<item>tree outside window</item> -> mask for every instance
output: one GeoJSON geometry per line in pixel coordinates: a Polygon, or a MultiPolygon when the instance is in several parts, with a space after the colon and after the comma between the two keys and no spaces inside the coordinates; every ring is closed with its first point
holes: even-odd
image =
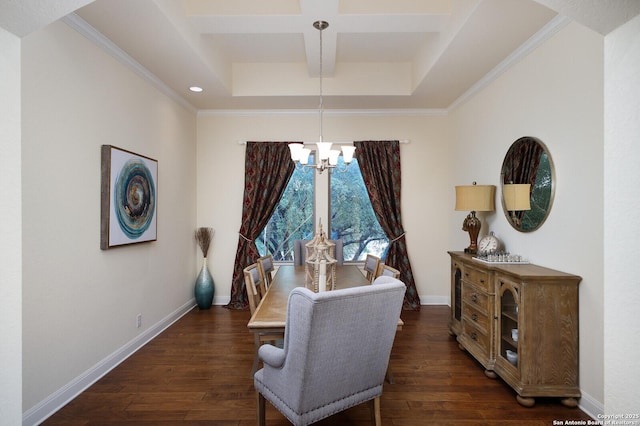
{"type": "Polygon", "coordinates": [[[255,243],[261,255],[272,254],[274,261],[293,262],[294,239],[309,239],[313,238],[314,210],[314,171],[296,169],[293,174],[283,195],[271,218],[255,243]]]}
{"type": "MultiPolygon", "coordinates": [[[[384,232],[380,226],[376,218],[356,159],[355,158],[344,172],[332,170],[330,180],[330,219],[331,239],[343,239],[344,261],[364,261],[367,254],[372,254],[382,258],[387,250],[389,242],[384,232]]],[[[341,156],[337,167],[344,170],[344,164],[341,156]]]]}
{"type": "MultiPolygon", "coordinates": [[[[343,239],[344,262],[364,261],[368,253],[383,257],[388,246],[388,240],[375,217],[357,161],[354,159],[345,172],[337,171],[333,168],[330,172],[330,239],[343,239]]],[[[290,262],[294,260],[293,253],[294,239],[311,240],[314,235],[314,192],[316,172],[312,169],[296,169],[293,174],[279,204],[267,225],[256,242],[260,255],[271,253],[277,262],[290,262]]],[[[345,167],[341,156],[338,166],[342,171],[345,167]]]]}

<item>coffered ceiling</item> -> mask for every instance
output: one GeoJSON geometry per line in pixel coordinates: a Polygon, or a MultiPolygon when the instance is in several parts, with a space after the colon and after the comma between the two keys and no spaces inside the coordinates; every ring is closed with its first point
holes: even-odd
{"type": "MultiPolygon", "coordinates": [[[[640,12],[640,1],[631,0],[247,0],[57,0],[55,14],[68,13],[61,5],[74,10],[73,20],[92,31],[97,31],[196,109],[317,109],[319,97],[320,32],[312,26],[314,21],[325,20],[330,26],[322,32],[322,89],[325,109],[391,109],[395,108],[446,109],[483,81],[518,59],[518,52],[535,47],[536,40],[549,36],[573,18],[604,34],[640,12]],[[205,89],[200,94],[188,90],[194,85],[205,89]]],[[[19,16],[42,15],[38,0],[23,0],[21,10],[15,11],[15,1],[1,0],[0,10],[19,16]]],[[[13,21],[5,17],[0,23],[6,29],[13,21]]],[[[19,31],[26,33],[29,29],[23,25],[19,31]]]]}

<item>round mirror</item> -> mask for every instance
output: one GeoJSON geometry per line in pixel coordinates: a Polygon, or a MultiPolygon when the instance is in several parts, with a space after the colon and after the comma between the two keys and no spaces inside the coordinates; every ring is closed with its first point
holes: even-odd
{"type": "Polygon", "coordinates": [[[514,229],[523,232],[531,232],[539,228],[548,217],[553,201],[555,189],[555,173],[553,163],[547,148],[540,140],[534,137],[523,137],[513,142],[506,155],[501,169],[502,202],[503,210],[508,221],[514,229]]]}

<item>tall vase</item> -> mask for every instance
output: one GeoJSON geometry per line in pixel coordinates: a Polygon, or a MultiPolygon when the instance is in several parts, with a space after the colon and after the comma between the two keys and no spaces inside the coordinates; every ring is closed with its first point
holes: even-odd
{"type": "Polygon", "coordinates": [[[203,264],[195,283],[195,287],[194,292],[196,301],[199,308],[205,310],[210,308],[212,304],[215,290],[213,278],[207,268],[207,258],[203,257],[203,264]]]}

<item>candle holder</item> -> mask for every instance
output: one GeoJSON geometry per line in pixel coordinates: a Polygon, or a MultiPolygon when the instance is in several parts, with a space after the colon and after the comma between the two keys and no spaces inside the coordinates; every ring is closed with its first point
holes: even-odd
{"type": "Polygon", "coordinates": [[[322,226],[320,223],[319,229],[314,238],[310,242],[306,244],[307,254],[305,262],[306,263],[305,286],[315,292],[322,292],[328,290],[334,290],[336,281],[335,276],[335,272],[337,261],[331,254],[335,245],[328,240],[325,233],[322,230],[322,226]]]}

